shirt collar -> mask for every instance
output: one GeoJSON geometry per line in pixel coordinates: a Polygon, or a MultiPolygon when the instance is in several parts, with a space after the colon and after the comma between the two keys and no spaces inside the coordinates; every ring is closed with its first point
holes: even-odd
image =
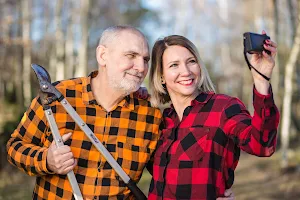
{"type": "Polygon", "coordinates": [[[197,105],[197,103],[202,104],[208,103],[206,102],[216,93],[212,92],[203,92],[201,93],[193,100],[192,99],[191,105],[195,105],[193,104],[197,105]]]}
{"type": "MultiPolygon", "coordinates": [[[[94,95],[93,96],[91,85],[91,79],[96,77],[98,75],[98,71],[94,71],[90,73],[88,77],[83,78],[82,85],[82,96],[83,102],[85,105],[89,105],[94,104],[98,105],[94,95]]],[[[135,104],[136,104],[135,97],[134,99],[132,92],[131,94],[126,96],[123,100],[119,102],[113,110],[118,106],[127,108],[130,110],[134,110],[135,104]]]]}
{"type": "MultiPolygon", "coordinates": [[[[199,104],[203,104],[207,103],[207,101],[216,93],[212,92],[201,92],[195,99],[191,101],[190,105],[194,107],[195,106],[199,104]]],[[[171,104],[169,108],[166,109],[164,113],[164,117],[170,116],[175,110],[173,104],[171,104]]]]}
{"type": "Polygon", "coordinates": [[[86,105],[93,104],[97,104],[96,100],[92,92],[91,83],[91,79],[97,76],[98,75],[98,71],[94,71],[90,73],[88,77],[83,78],[82,85],[82,95],[83,103],[86,105]]]}

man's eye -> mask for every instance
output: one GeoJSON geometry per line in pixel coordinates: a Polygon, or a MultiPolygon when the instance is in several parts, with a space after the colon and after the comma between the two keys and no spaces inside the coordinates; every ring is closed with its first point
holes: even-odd
{"type": "Polygon", "coordinates": [[[126,56],[131,59],[136,57],[135,56],[134,54],[133,54],[127,54],[126,56]]]}

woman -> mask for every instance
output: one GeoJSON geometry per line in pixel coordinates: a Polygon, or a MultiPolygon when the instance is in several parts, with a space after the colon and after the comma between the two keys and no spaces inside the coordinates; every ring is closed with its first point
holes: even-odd
{"type": "MultiPolygon", "coordinates": [[[[176,35],[172,35],[159,40],[155,44],[152,51],[152,65],[150,71],[150,88],[152,92],[151,100],[154,107],[172,101],[170,108],[165,109],[163,115],[164,117],[161,136],[154,156],[153,175],[149,191],[149,199],[213,199],[224,196],[224,191],[232,186],[234,179],[234,171],[238,163],[240,153],[240,149],[250,154],[263,157],[271,156],[275,152],[277,128],[279,121],[279,113],[274,101],[271,87],[269,82],[254,70],[251,70],[254,82],[253,95],[254,114],[252,118],[244,105],[239,99],[221,94],[216,94],[211,80],[194,44],[184,37],[176,35]]],[[[271,52],[270,56],[265,52],[252,55],[250,62],[257,71],[270,78],[275,65],[274,58],[276,54],[276,43],[266,39],[265,49],[271,52]]]]}

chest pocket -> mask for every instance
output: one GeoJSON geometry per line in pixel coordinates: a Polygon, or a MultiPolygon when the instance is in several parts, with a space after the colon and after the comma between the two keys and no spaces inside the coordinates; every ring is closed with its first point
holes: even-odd
{"type": "Polygon", "coordinates": [[[208,137],[210,130],[210,128],[206,127],[192,127],[185,129],[182,134],[185,136],[181,138],[179,135],[180,140],[177,149],[176,156],[179,161],[197,161],[202,160],[206,151],[207,151],[208,137]]]}
{"type": "Polygon", "coordinates": [[[124,169],[125,173],[129,175],[131,179],[135,180],[139,179],[146,164],[149,161],[150,157],[150,153],[154,151],[150,149],[151,148],[140,146],[138,146],[128,143],[117,142],[117,161],[122,167],[124,169]]]}

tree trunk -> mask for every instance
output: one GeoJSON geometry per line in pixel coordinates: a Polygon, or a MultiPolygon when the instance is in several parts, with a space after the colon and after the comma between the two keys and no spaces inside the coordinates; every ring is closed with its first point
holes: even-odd
{"type": "MultiPolygon", "coordinates": [[[[275,100],[276,104],[280,109],[281,105],[281,100],[279,92],[280,84],[280,66],[281,66],[279,62],[278,53],[275,59],[276,66],[275,67],[273,70],[271,82],[275,100]]],[[[279,41],[279,31],[278,27],[279,21],[279,14],[278,9],[277,0],[273,0],[271,5],[271,9],[273,14],[273,20],[271,20],[271,30],[270,35],[272,40],[274,40],[277,44],[279,41]]]]}
{"type": "Polygon", "coordinates": [[[23,18],[22,24],[22,28],[23,48],[23,74],[22,72],[23,86],[24,105],[26,108],[29,104],[31,100],[31,84],[30,80],[31,64],[31,51],[30,30],[30,25],[31,21],[29,13],[29,8],[31,8],[31,0],[23,0],[22,3],[22,20],[23,18]]]}
{"type": "MultiPolygon", "coordinates": [[[[20,113],[16,113],[17,116],[22,112],[24,107],[23,102],[24,102],[22,90],[22,80],[20,80],[20,74],[21,76],[20,70],[20,66],[22,66],[22,52],[20,48],[20,45],[16,45],[13,47],[14,51],[15,58],[13,61],[13,69],[14,69],[13,73],[13,77],[16,93],[16,100],[18,108],[19,109],[17,109],[20,113]]],[[[20,4],[16,4],[16,9],[20,14],[22,9],[20,4]]],[[[17,26],[17,35],[20,36],[21,36],[21,27],[19,26],[17,26]]],[[[21,18],[19,18],[19,24],[21,24],[21,18]]]]}
{"type": "Polygon", "coordinates": [[[220,58],[221,58],[220,62],[222,67],[227,68],[223,72],[224,77],[223,81],[223,88],[224,90],[222,92],[233,95],[233,96],[237,96],[237,92],[236,94],[231,88],[235,87],[233,86],[232,77],[235,72],[234,66],[232,64],[230,52],[230,47],[228,42],[229,38],[229,34],[228,30],[229,24],[229,2],[226,0],[218,0],[219,12],[219,13],[221,28],[219,32],[220,37],[222,41],[220,45],[220,58]],[[225,80],[226,84],[224,84],[225,80]]]}
{"type": "Polygon", "coordinates": [[[69,12],[67,30],[66,36],[65,51],[65,67],[66,71],[65,72],[66,78],[72,78],[74,75],[74,45],[73,26],[75,21],[76,13],[74,9],[74,4],[72,0],[69,1],[69,6],[68,6],[70,10],[69,12]]]}
{"type": "MultiPolygon", "coordinates": [[[[292,101],[293,85],[292,80],[293,82],[293,73],[297,59],[299,54],[300,46],[300,23],[298,23],[297,31],[296,32],[293,46],[287,63],[285,67],[284,88],[283,105],[281,129],[281,138],[282,158],[281,167],[284,168],[288,167],[288,154],[287,156],[289,145],[289,134],[291,122],[291,105],[292,101]]],[[[300,18],[300,13],[298,17],[300,18]]]]}
{"type": "MultiPolygon", "coordinates": [[[[49,43],[50,45],[49,38],[49,27],[51,18],[50,13],[50,7],[49,3],[51,3],[47,0],[44,0],[43,12],[44,28],[43,32],[44,34],[44,38],[42,42],[42,58],[47,58],[50,52],[51,48],[49,50],[49,43]]],[[[47,68],[49,67],[48,65],[47,68]]]]}
{"type": "MultiPolygon", "coordinates": [[[[1,2],[0,1],[1,11],[0,15],[3,22],[2,28],[1,33],[2,31],[1,39],[3,42],[4,43],[0,43],[1,46],[0,51],[0,70],[3,72],[5,69],[6,61],[8,53],[7,54],[8,49],[6,45],[5,46],[5,41],[8,41],[9,39],[9,31],[11,26],[9,21],[8,18],[8,13],[7,2],[5,1],[1,2]]],[[[4,73],[0,73],[0,105],[3,101],[4,103],[5,95],[5,86],[4,81],[5,83],[5,78],[4,73]]],[[[2,110],[1,108],[0,112],[0,114],[2,110]]],[[[1,122],[1,118],[0,120],[1,122]]]]}
{"type": "Polygon", "coordinates": [[[88,40],[88,35],[89,33],[88,28],[89,30],[88,22],[89,6],[90,0],[81,0],[80,21],[81,19],[81,41],[79,49],[79,66],[76,67],[75,77],[87,76],[87,62],[88,40]]]}
{"type": "Polygon", "coordinates": [[[57,0],[57,2],[55,12],[55,21],[56,29],[55,33],[56,47],[56,81],[61,80],[63,80],[65,77],[64,57],[64,38],[62,28],[62,9],[64,0],[57,0]]]}

